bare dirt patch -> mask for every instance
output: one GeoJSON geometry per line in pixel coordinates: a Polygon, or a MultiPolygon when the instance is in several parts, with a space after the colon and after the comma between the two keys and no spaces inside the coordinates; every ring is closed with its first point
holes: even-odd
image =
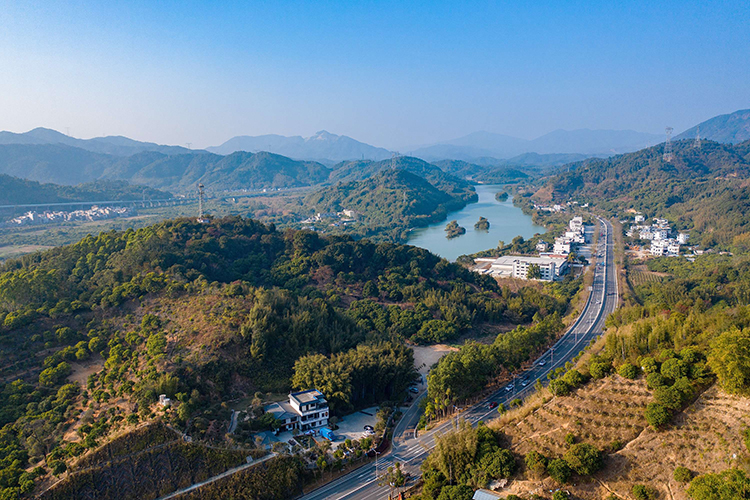
{"type": "Polygon", "coordinates": [[[101,370],[104,365],[104,359],[98,355],[94,355],[91,359],[81,362],[69,362],[73,372],[68,376],[68,380],[75,383],[76,382],[80,384],[81,388],[86,388],[89,376],[101,370]]]}
{"type": "Polygon", "coordinates": [[[414,353],[414,363],[417,371],[425,377],[430,368],[449,352],[458,350],[457,348],[441,344],[437,345],[427,346],[412,346],[414,353]]]}

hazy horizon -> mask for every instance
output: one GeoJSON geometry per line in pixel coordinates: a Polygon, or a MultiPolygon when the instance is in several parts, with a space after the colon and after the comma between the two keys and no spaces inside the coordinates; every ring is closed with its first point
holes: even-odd
{"type": "Polygon", "coordinates": [[[0,129],[21,133],[41,126],[82,138],[119,135],[145,141],[202,148],[218,145],[235,136],[273,134],[309,137],[321,129],[391,150],[441,142],[482,130],[531,140],[557,129],[616,129],[661,134],[667,124],[677,133],[711,117],[750,107],[750,65],[746,59],[750,42],[750,7],[744,2],[725,2],[714,6],[692,1],[673,8],[650,3],[557,5],[510,3],[505,5],[436,3],[410,4],[379,2],[363,5],[330,2],[217,6],[205,3],[132,3],[126,6],[78,3],[73,6],[54,2],[19,5],[5,2],[0,10],[0,64],[7,69],[0,83],[0,129]]]}

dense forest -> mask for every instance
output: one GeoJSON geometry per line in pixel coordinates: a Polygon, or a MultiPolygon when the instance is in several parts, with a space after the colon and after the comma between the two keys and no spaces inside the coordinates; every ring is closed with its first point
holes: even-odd
{"type": "Polygon", "coordinates": [[[703,141],[699,149],[691,140],[674,141],[674,160],[667,163],[663,158],[663,145],[605,159],[591,159],[569,165],[569,171],[554,177],[534,195],[533,199],[540,202],[576,200],[589,203],[613,215],[626,216],[628,210],[638,210],[652,217],[665,217],[675,223],[678,229],[691,232],[691,241],[707,247],[716,247],[724,249],[743,248],[750,232],[749,204],[750,192],[746,182],[750,174],[750,141],[734,145],[703,141]]]}
{"type": "Polygon", "coordinates": [[[403,344],[444,342],[492,324],[523,325],[565,313],[568,296],[555,289],[522,288],[514,292],[419,248],[298,231],[280,231],[247,218],[229,217],[202,224],[182,218],[141,229],[88,236],[78,243],[8,261],[0,267],[0,446],[0,486],[11,494],[34,491],[35,479],[63,473],[71,459],[106,442],[109,435],[161,416],[176,429],[202,441],[221,441],[229,416],[225,400],[316,385],[330,392],[332,411],[341,412],[403,397],[407,385],[414,379],[412,354],[403,344]],[[175,402],[168,410],[157,407],[157,395],[165,394],[175,402]]]}
{"type": "Polygon", "coordinates": [[[99,181],[73,186],[53,184],[41,184],[37,182],[0,174],[0,205],[7,204],[29,204],[52,203],[82,201],[111,201],[165,199],[172,198],[172,194],[170,193],[139,185],[131,185],[124,181],[99,181]]]}

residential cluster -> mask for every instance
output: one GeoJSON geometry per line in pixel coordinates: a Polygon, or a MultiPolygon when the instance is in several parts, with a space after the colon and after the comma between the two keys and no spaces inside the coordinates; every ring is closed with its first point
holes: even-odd
{"type": "Polygon", "coordinates": [[[645,216],[638,214],[634,217],[634,222],[626,233],[626,236],[643,240],[647,240],[651,242],[649,251],[652,256],[679,256],[681,245],[687,244],[689,237],[688,233],[679,233],[672,230],[669,223],[666,219],[658,218],[654,218],[652,224],[645,224],[645,216]]]}
{"type": "Polygon", "coordinates": [[[352,222],[356,222],[361,214],[355,210],[345,209],[339,212],[322,212],[301,221],[302,224],[314,224],[322,222],[326,220],[330,221],[328,225],[336,227],[343,225],[346,225],[352,222]]]}
{"type": "Polygon", "coordinates": [[[561,279],[569,270],[570,265],[568,257],[572,250],[577,245],[585,244],[585,228],[582,217],[574,217],[569,222],[568,227],[562,235],[556,239],[552,251],[548,252],[547,243],[541,242],[537,244],[536,249],[540,252],[539,256],[517,255],[510,255],[493,258],[475,258],[476,265],[474,270],[480,273],[498,277],[526,279],[535,279],[545,281],[555,281],[561,279]]]}
{"type": "MultiPolygon", "coordinates": [[[[545,206],[534,204],[533,206],[535,210],[549,212],[557,213],[566,211],[567,208],[575,205],[579,205],[577,201],[570,201],[563,205],[559,204],[555,204],[550,206],[545,206]]],[[[583,208],[587,208],[590,205],[586,203],[580,206],[583,208]]]]}
{"type": "Polygon", "coordinates": [[[67,212],[63,211],[45,211],[40,213],[35,211],[31,211],[21,216],[12,219],[5,222],[4,226],[8,227],[27,226],[68,222],[75,221],[91,221],[108,219],[122,217],[129,217],[135,215],[134,209],[126,207],[94,206],[86,210],[79,210],[67,212]]]}

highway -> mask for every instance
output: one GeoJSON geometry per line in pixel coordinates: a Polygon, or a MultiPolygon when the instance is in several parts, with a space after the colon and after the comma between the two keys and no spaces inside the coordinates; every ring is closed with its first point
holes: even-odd
{"type": "Polygon", "coordinates": [[[497,415],[497,409],[489,409],[490,403],[502,403],[507,407],[513,399],[526,397],[533,391],[536,380],[547,382],[547,374],[571,360],[595,338],[603,332],[605,319],[617,306],[619,300],[614,255],[613,227],[604,219],[599,219],[600,231],[597,253],[600,257],[595,268],[591,292],[582,312],[564,335],[547,351],[536,360],[531,368],[519,373],[505,386],[478,403],[432,429],[415,434],[415,429],[420,417],[418,400],[414,402],[406,411],[396,426],[391,451],[380,457],[375,462],[364,466],[302,497],[302,500],[344,499],[371,500],[388,498],[389,487],[378,486],[377,474],[381,474],[396,462],[400,462],[403,468],[414,476],[421,475],[419,467],[434,446],[436,436],[449,431],[459,418],[475,424],[481,420],[487,421],[497,415]]]}

